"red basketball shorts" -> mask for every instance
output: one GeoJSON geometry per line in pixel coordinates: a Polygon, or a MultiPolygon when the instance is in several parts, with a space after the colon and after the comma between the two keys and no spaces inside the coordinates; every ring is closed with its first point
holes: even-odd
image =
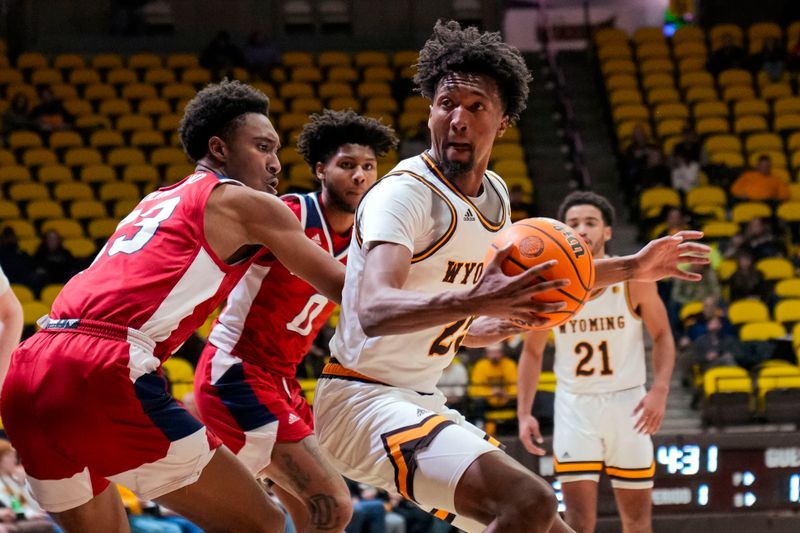
{"type": "Polygon", "coordinates": [[[195,400],[203,422],[230,448],[255,476],[261,477],[263,469],[269,464],[274,442],[296,442],[313,434],[313,416],[310,407],[303,397],[299,385],[295,379],[287,378],[273,374],[262,367],[245,361],[224,351],[209,343],[204,350],[197,368],[195,383],[195,400]]]}
{"type": "Polygon", "coordinates": [[[11,366],[3,388],[0,410],[7,434],[19,454],[35,498],[46,511],[59,512],[79,506],[107,488],[110,482],[121,483],[147,501],[195,482],[221,442],[171,397],[160,369],[160,362],[152,353],[153,342],[134,330],[114,325],[85,325],[86,321],[58,321],[72,323],[61,329],[44,329],[21,344],[13,353],[11,366]]]}

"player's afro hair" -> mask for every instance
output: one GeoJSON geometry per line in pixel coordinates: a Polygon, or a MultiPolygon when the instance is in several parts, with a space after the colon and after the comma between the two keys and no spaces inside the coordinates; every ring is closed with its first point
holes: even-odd
{"type": "Polygon", "coordinates": [[[185,151],[194,162],[207,155],[208,149],[208,142],[211,137],[218,136],[225,140],[246,113],[268,114],[269,106],[269,99],[263,92],[236,80],[224,80],[216,84],[210,84],[196,94],[187,105],[178,129],[180,139],[185,151]]]}
{"type": "Polygon", "coordinates": [[[529,91],[528,85],[532,77],[518,49],[503,42],[498,32],[480,32],[475,26],[462,29],[457,21],[444,22],[440,20],[435,25],[432,36],[425,44],[420,52],[414,81],[420,93],[431,101],[439,82],[444,76],[452,72],[462,72],[488,75],[496,81],[505,109],[505,113],[513,123],[526,108],[529,91]]]}
{"type": "Polygon", "coordinates": [[[558,220],[563,221],[567,211],[572,207],[578,205],[590,205],[596,207],[601,213],[605,226],[612,227],[615,222],[615,210],[611,203],[604,197],[591,191],[574,191],[566,196],[559,207],[557,216],[558,220]]]}
{"type": "Polygon", "coordinates": [[[327,163],[331,156],[335,154],[339,147],[345,144],[356,144],[370,147],[378,157],[385,155],[389,150],[395,148],[398,143],[398,139],[393,129],[377,120],[359,115],[352,110],[335,111],[326,109],[320,114],[311,115],[311,121],[305,125],[298,139],[297,149],[314,173],[317,162],[327,163]]]}

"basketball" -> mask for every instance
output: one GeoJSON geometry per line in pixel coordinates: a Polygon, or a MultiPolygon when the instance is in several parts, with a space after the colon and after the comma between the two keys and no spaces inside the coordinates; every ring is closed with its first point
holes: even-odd
{"type": "Polygon", "coordinates": [[[563,288],[547,291],[536,295],[537,300],[552,302],[564,301],[567,307],[559,311],[540,315],[549,318],[546,324],[527,328],[546,331],[565,322],[581,309],[590,296],[595,280],[595,269],[590,249],[583,239],[567,225],[554,219],[540,217],[521,220],[500,232],[494,239],[485,262],[486,264],[494,257],[494,253],[510,241],[514,244],[510,254],[502,264],[502,271],[509,276],[517,275],[532,267],[551,260],[556,260],[557,264],[540,275],[541,281],[560,279],[570,279],[570,284],[563,288]]]}

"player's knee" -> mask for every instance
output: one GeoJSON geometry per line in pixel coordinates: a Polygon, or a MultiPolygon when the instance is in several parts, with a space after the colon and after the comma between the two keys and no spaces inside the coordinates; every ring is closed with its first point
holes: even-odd
{"type": "MultiPolygon", "coordinates": [[[[246,516],[240,517],[240,524],[236,528],[237,531],[257,533],[280,533],[284,532],[286,519],[282,510],[275,504],[270,501],[268,506],[264,506],[258,510],[250,509],[246,516]]],[[[231,531],[231,524],[229,523],[224,525],[217,531],[231,531]]],[[[206,530],[212,532],[217,530],[211,529],[206,530]]]]}
{"type": "Polygon", "coordinates": [[[569,526],[577,532],[575,533],[590,533],[595,530],[596,520],[595,516],[592,514],[584,511],[576,512],[572,512],[568,510],[566,514],[566,520],[569,526]]]}
{"type": "Polygon", "coordinates": [[[505,512],[519,515],[525,523],[530,522],[543,524],[551,522],[556,516],[558,505],[557,499],[553,490],[545,481],[530,474],[520,483],[514,483],[514,489],[512,498],[505,507],[505,512]]]}

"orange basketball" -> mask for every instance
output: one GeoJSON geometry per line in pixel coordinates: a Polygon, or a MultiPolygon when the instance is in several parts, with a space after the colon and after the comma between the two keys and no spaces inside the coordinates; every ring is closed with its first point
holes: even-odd
{"type": "Polygon", "coordinates": [[[521,220],[500,232],[493,241],[485,262],[486,264],[494,257],[495,251],[511,241],[513,245],[512,251],[502,264],[502,271],[508,275],[517,275],[532,267],[551,260],[559,261],[556,265],[542,274],[541,280],[570,279],[570,284],[563,288],[544,292],[536,295],[537,300],[552,302],[564,301],[567,307],[562,310],[544,315],[549,319],[545,325],[529,328],[545,330],[562,324],[581,309],[590,296],[595,280],[595,270],[591,251],[586,243],[572,228],[554,219],[540,217],[521,220]]]}

